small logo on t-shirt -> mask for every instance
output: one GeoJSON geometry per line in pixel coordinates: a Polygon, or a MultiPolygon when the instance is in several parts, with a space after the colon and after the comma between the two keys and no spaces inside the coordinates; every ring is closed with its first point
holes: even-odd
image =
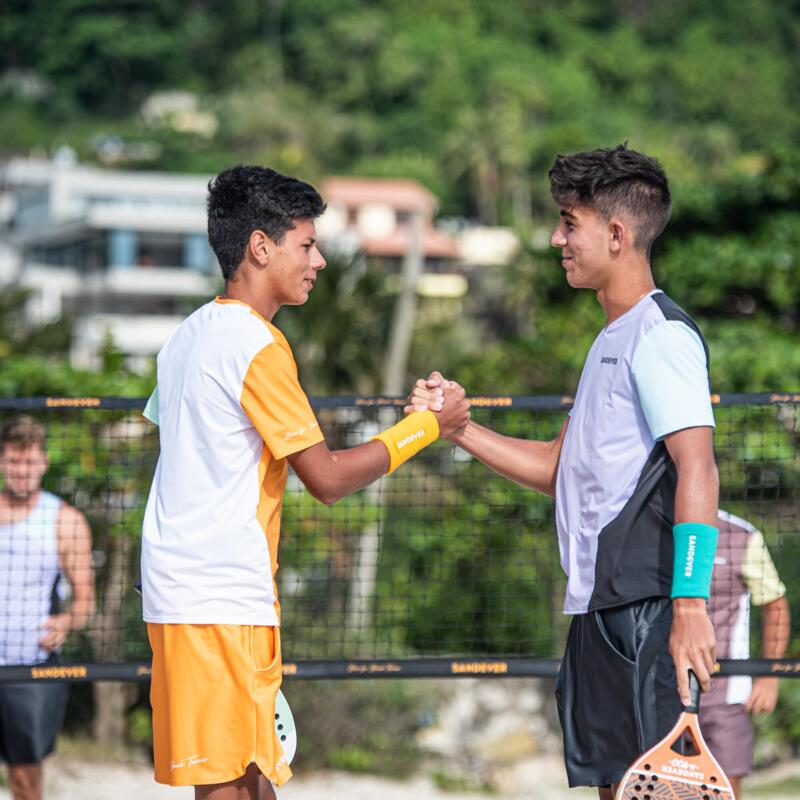
{"type": "Polygon", "coordinates": [[[202,757],[196,754],[187,757],[179,761],[170,761],[170,769],[173,770],[208,762],[208,758],[202,757]]]}
{"type": "Polygon", "coordinates": [[[318,426],[317,420],[314,420],[307,426],[294,431],[289,431],[284,433],[284,441],[289,441],[294,438],[301,436],[318,426]]]}
{"type": "Polygon", "coordinates": [[[618,361],[617,357],[602,356],[601,359],[601,364],[605,364],[616,365],[618,361]]]}

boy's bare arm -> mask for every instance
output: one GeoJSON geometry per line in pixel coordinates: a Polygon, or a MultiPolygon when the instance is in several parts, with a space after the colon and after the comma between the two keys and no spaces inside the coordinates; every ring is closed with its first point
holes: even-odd
{"type": "MultiPolygon", "coordinates": [[[[502,435],[471,421],[463,428],[444,436],[480,460],[495,472],[517,483],[551,496],[555,495],[555,486],[560,454],[569,421],[567,417],[558,435],[553,441],[540,441],[521,439],[502,435]]],[[[431,409],[436,413],[445,413],[447,409],[445,392],[455,387],[461,388],[456,382],[447,380],[438,372],[434,372],[426,379],[419,379],[409,395],[405,409],[407,414],[417,410],[431,409]]]]}
{"type": "MultiPolygon", "coordinates": [[[[312,495],[323,503],[330,504],[366,486],[386,474],[389,469],[390,461],[386,446],[380,441],[370,441],[352,448],[341,450],[330,450],[324,442],[319,443],[289,456],[291,466],[312,495]]],[[[463,430],[469,420],[469,405],[460,386],[445,390],[446,407],[437,417],[440,437],[450,437],[459,430],[463,430]]]]}

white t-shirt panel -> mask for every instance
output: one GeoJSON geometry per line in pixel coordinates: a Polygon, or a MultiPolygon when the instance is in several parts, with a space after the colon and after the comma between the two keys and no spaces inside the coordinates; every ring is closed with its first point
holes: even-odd
{"type": "Polygon", "coordinates": [[[144,518],[142,552],[143,609],[145,622],[167,623],[279,625],[272,571],[277,554],[270,554],[268,537],[257,516],[260,494],[259,466],[267,454],[263,439],[242,406],[243,383],[253,361],[268,348],[281,348],[267,323],[244,304],[211,302],[198,309],[178,327],[158,355],[158,416],[161,450],[144,518]]]}

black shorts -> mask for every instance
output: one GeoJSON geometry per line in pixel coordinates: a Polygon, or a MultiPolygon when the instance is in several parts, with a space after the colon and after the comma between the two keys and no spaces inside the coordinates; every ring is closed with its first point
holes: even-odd
{"type": "Polygon", "coordinates": [[[570,786],[606,786],[619,782],[632,762],[666,735],[677,720],[682,708],[678,693],[674,665],[668,650],[668,644],[672,615],[671,601],[667,598],[649,598],[631,604],[575,616],[572,622],[556,688],[556,697],[563,734],[565,763],[570,786]]]}
{"type": "Polygon", "coordinates": [[[63,721],[66,704],[69,694],[69,683],[32,683],[0,684],[0,759],[11,765],[37,764],[54,751],[56,738],[63,721]]]}

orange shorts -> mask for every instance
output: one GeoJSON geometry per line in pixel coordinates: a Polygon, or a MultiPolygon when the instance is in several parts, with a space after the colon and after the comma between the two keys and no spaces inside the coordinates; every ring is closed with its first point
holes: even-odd
{"type": "Polygon", "coordinates": [[[284,784],[292,775],[274,727],[275,699],[281,684],[282,668],[279,628],[270,626],[163,624],[148,623],[148,633],[153,654],[150,698],[153,711],[155,778],[157,782],[177,786],[217,784],[233,780],[243,775],[250,763],[255,762],[262,774],[276,785],[284,784]]]}

